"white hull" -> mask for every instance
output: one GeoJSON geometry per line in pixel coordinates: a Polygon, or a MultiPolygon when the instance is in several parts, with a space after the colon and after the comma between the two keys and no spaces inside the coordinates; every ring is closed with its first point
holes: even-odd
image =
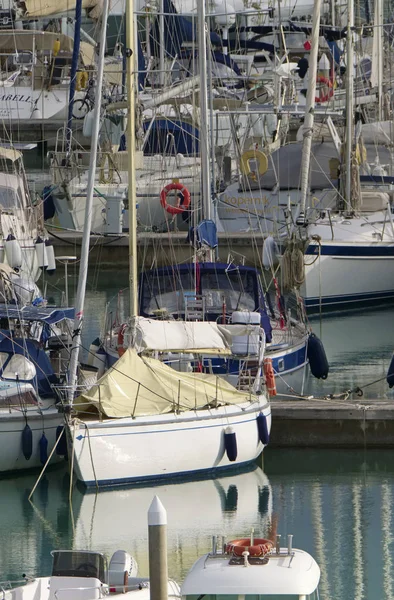
{"type": "MultiPolygon", "coordinates": [[[[19,127],[24,121],[29,122],[34,121],[63,120],[67,115],[68,98],[69,94],[68,88],[51,90],[32,90],[31,86],[17,86],[13,87],[0,89],[0,115],[2,119],[18,121],[19,127]]],[[[82,95],[77,93],[76,98],[82,95]]]]}
{"type": "Polygon", "coordinates": [[[361,303],[382,300],[386,298],[394,298],[394,235],[390,241],[366,242],[353,240],[349,241],[336,240],[330,241],[322,240],[319,257],[319,246],[314,243],[310,244],[305,260],[305,281],[300,290],[307,308],[319,309],[320,305],[332,308],[336,306],[346,304],[356,306],[361,303]]]}
{"type": "MultiPolygon", "coordinates": [[[[49,455],[56,441],[56,430],[57,426],[63,424],[64,418],[55,407],[46,410],[30,409],[27,410],[27,423],[31,429],[33,441],[32,446],[33,451],[31,457],[27,461],[23,453],[22,440],[22,433],[26,425],[26,421],[21,411],[17,410],[10,412],[4,410],[0,411],[0,473],[42,467],[42,463],[40,459],[40,450],[39,443],[43,433],[48,440],[47,453],[49,455]]],[[[51,460],[53,463],[62,459],[55,452],[51,460]]]]}
{"type": "Polygon", "coordinates": [[[264,448],[259,439],[256,418],[260,411],[267,417],[268,432],[271,426],[271,409],[264,396],[260,396],[260,402],[242,404],[238,406],[226,406],[215,409],[184,412],[178,415],[168,414],[146,417],[114,419],[101,422],[96,420],[83,422],[76,420],[71,423],[71,437],[74,447],[74,463],[78,479],[88,485],[114,485],[129,482],[136,482],[213,473],[226,469],[240,467],[256,459],[264,448]],[[224,431],[228,426],[232,426],[236,435],[238,454],[235,462],[230,462],[227,457],[224,444],[224,431]]]}
{"type": "Polygon", "coordinates": [[[273,369],[274,367],[276,390],[278,395],[293,395],[294,393],[302,395],[304,391],[305,384],[308,374],[307,343],[307,335],[298,345],[294,344],[287,349],[280,348],[276,350],[273,348],[266,352],[266,356],[272,359],[273,369]]]}

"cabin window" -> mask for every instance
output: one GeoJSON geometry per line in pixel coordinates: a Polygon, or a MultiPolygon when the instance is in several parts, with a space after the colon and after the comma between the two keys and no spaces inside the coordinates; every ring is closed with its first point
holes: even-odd
{"type": "Polygon", "coordinates": [[[173,276],[169,273],[158,276],[147,274],[144,279],[144,283],[142,303],[142,310],[147,314],[152,314],[159,309],[165,309],[170,313],[175,313],[184,312],[184,294],[194,289],[194,280],[192,272],[182,273],[182,274],[174,272],[173,276]]]}
{"type": "Polygon", "coordinates": [[[20,208],[20,201],[16,190],[8,187],[0,186],[0,205],[2,209],[11,209],[20,208]]]}
{"type": "Polygon", "coordinates": [[[52,551],[53,561],[52,576],[65,577],[76,577],[97,578],[102,582],[106,582],[106,567],[103,555],[94,552],[64,551],[52,551]]]}
{"type": "MultiPolygon", "coordinates": [[[[229,313],[238,310],[254,311],[258,309],[258,301],[255,282],[255,275],[249,272],[235,270],[224,272],[220,272],[213,270],[209,272],[202,272],[200,278],[200,291],[205,300],[205,306],[207,313],[222,313],[224,302],[229,313]]],[[[185,296],[195,295],[195,280],[193,272],[178,273],[174,271],[174,274],[168,273],[157,275],[146,274],[143,281],[142,300],[142,313],[151,314],[160,309],[166,309],[170,314],[185,313],[185,296]]]]}
{"type": "Polygon", "coordinates": [[[221,311],[224,302],[226,306],[226,310],[231,312],[243,310],[252,311],[258,308],[255,298],[255,294],[254,281],[250,273],[235,270],[230,272],[223,272],[219,273],[214,271],[207,273],[203,273],[201,277],[201,291],[205,299],[206,310],[214,312],[221,311]]]}

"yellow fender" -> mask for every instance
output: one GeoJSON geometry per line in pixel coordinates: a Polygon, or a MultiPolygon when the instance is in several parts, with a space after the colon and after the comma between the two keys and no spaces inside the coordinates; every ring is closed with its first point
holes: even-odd
{"type": "Polygon", "coordinates": [[[249,175],[253,173],[250,167],[250,161],[255,160],[258,165],[258,175],[264,175],[268,168],[268,160],[266,155],[262,152],[258,150],[253,149],[244,152],[241,157],[240,164],[240,168],[243,175],[249,175]]]}
{"type": "Polygon", "coordinates": [[[356,147],[355,156],[356,161],[358,165],[360,165],[367,161],[367,152],[365,147],[364,144],[359,142],[356,147]]]}

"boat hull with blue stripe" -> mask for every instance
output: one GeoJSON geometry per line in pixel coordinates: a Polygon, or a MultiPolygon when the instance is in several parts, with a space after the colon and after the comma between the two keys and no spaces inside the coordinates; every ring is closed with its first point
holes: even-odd
{"type": "Polygon", "coordinates": [[[352,241],[345,242],[321,240],[320,244],[312,242],[307,246],[305,261],[305,282],[300,289],[308,310],[319,310],[321,306],[333,309],[346,305],[350,307],[370,303],[374,303],[388,299],[394,299],[394,240],[385,242],[381,241],[364,244],[352,241]]]}
{"type": "Polygon", "coordinates": [[[71,437],[73,441],[74,463],[78,479],[87,486],[107,486],[153,482],[213,475],[244,467],[251,463],[260,455],[264,446],[260,440],[256,419],[260,412],[266,417],[268,433],[271,427],[271,408],[264,396],[258,396],[255,402],[244,402],[236,406],[228,406],[203,410],[131,418],[75,421],[71,422],[71,437]],[[236,461],[230,461],[226,453],[223,432],[231,426],[236,436],[238,453],[236,461]]]}

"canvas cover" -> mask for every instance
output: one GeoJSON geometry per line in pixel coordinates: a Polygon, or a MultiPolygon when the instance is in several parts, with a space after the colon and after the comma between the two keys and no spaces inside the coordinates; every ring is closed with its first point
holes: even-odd
{"type": "MultiPolygon", "coordinates": [[[[58,15],[60,13],[71,11],[75,12],[75,0],[72,1],[66,0],[45,0],[24,0],[25,11],[24,16],[33,17],[42,17],[54,15],[58,15]]],[[[99,18],[102,13],[102,0],[83,0],[82,5],[82,9],[91,9],[89,13],[90,18],[95,19],[99,18]]]]}
{"type": "Polygon", "coordinates": [[[200,373],[180,373],[157,359],[140,357],[134,349],[129,348],[111,369],[107,371],[94,387],[77,398],[74,403],[74,407],[77,412],[97,412],[108,418],[119,418],[131,416],[144,416],[168,413],[177,410],[182,411],[203,407],[209,404],[213,405],[236,404],[248,401],[251,395],[238,391],[232,385],[213,375],[200,373]]]}
{"type": "Polygon", "coordinates": [[[132,345],[136,348],[137,352],[146,352],[152,350],[156,351],[189,352],[222,355],[227,355],[231,354],[229,342],[214,322],[162,320],[151,319],[138,316],[134,322],[135,328],[134,338],[132,345]]]}

